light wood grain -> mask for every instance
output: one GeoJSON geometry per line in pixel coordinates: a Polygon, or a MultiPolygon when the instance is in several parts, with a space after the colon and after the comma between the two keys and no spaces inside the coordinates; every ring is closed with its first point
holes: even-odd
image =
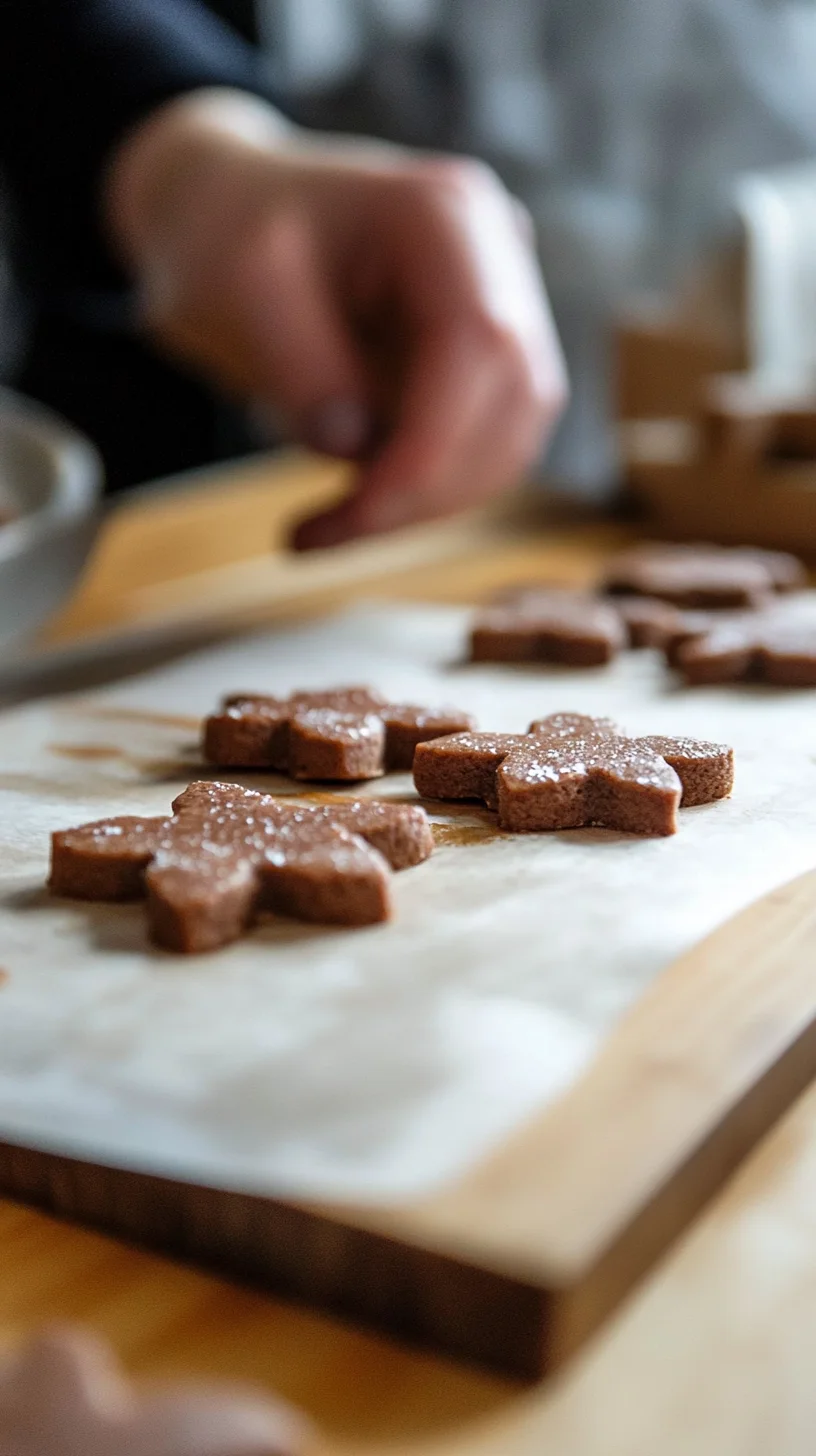
{"type": "Polygon", "coordinates": [[[0,1337],[14,1342],[45,1320],[69,1318],[90,1322],[113,1342],[130,1370],[141,1377],[187,1375],[249,1379],[298,1403],[321,1422],[324,1456],[597,1456],[812,1456],[816,1406],[811,1354],[816,1343],[816,1089],[807,1093],[711,1207],[704,1218],[605,1332],[555,1382],[525,1391],[365,1335],[321,1316],[273,1301],[9,1204],[0,1204],[0,1238],[5,1255],[0,1287],[0,1337]]]}
{"type": "Polygon", "coordinates": [[[306,1408],[336,1440],[364,1444],[406,1437],[418,1441],[504,1408],[514,1397],[513,1385],[388,1343],[304,1309],[278,1302],[6,1202],[0,1205],[0,1239],[5,1257],[0,1287],[0,1340],[10,1345],[44,1322],[71,1320],[90,1324],[113,1343],[135,1375],[195,1375],[252,1381],[306,1408]]]}
{"type": "Polygon", "coordinates": [[[436,1246],[451,1247],[461,1238],[490,1239],[480,1250],[485,1264],[537,1275],[550,1294],[549,1335],[554,1360],[572,1353],[737,1165],[761,1135],[810,1082],[816,1072],[816,997],[812,969],[816,956],[816,873],[811,872],[754,904],[673,964],[606,1041],[588,1072],[548,1115],[526,1128],[465,1182],[420,1210],[423,1225],[436,1246]]]}

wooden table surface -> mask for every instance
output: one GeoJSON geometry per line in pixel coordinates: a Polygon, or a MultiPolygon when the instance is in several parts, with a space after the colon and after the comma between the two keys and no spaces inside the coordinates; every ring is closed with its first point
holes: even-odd
{"type": "MultiPolygon", "coordinates": [[[[191,1374],[248,1379],[283,1394],[314,1415],[330,1454],[414,1452],[421,1456],[540,1456],[551,1451],[559,1456],[813,1456],[816,1439],[816,1087],[777,1127],[687,1236],[585,1353],[545,1388],[523,1390],[190,1270],[8,1203],[0,1203],[0,1339],[11,1342],[44,1321],[68,1319],[89,1323],[110,1338],[131,1370],[140,1374],[191,1374]]],[[[123,506],[107,527],[83,588],[49,633],[52,643],[166,614],[188,620],[198,602],[217,603],[227,621],[261,621],[317,609],[367,589],[419,599],[467,600],[535,572],[565,581],[587,581],[608,549],[627,537],[618,525],[533,524],[524,511],[477,518],[390,544],[386,559],[374,547],[313,562],[287,562],[279,551],[288,523],[310,502],[337,491],[338,473],[295,460],[273,469],[266,463],[123,506]]]]}

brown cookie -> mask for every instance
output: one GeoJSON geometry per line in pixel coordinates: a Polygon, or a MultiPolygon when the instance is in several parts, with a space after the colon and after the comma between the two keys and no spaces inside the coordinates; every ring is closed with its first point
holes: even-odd
{"type": "Polygon", "coordinates": [[[311,921],[358,926],[387,919],[390,914],[390,872],[422,862],[433,851],[427,815],[416,807],[353,800],[327,806],[301,806],[233,785],[195,783],[174,801],[172,818],[123,818],[96,822],[52,835],[50,890],[57,895],[90,900],[124,900],[145,897],[152,940],[168,949],[189,953],[213,950],[238,938],[263,910],[311,921]]]}
{"type": "Polygon", "coordinates": [[[575,603],[580,609],[589,601],[601,601],[614,608],[622,623],[626,643],[631,649],[652,648],[664,649],[667,642],[682,630],[689,613],[656,597],[617,595],[613,598],[590,595],[585,592],[574,592],[528,583],[503,590],[495,599],[497,606],[522,612],[535,610],[536,603],[543,598],[551,601],[554,596],[562,604],[575,603]]]}
{"type": "Polygon", "coordinates": [[[418,746],[414,759],[413,773],[415,787],[423,798],[444,800],[481,799],[491,810],[497,807],[497,772],[509,753],[529,746],[530,736],[473,732],[446,736],[418,746]]]}
{"type": "Polygon", "coordinates": [[[723,548],[706,545],[687,546],[656,543],[639,546],[622,553],[612,561],[601,586],[607,594],[651,597],[689,608],[762,608],[779,590],[791,590],[802,583],[803,569],[796,559],[780,553],[768,553],[748,548],[723,548]]]}
{"type": "Polygon", "coordinates": [[[753,681],[788,687],[816,686],[816,624],[759,614],[715,627],[689,638],[675,647],[671,660],[689,684],[708,684],[753,681]]]}
{"type": "Polygon", "coordinates": [[[548,715],[544,718],[536,720],[530,725],[527,736],[532,734],[556,739],[595,736],[621,736],[621,730],[612,719],[568,712],[561,712],[548,715]]]}
{"type": "MultiPolygon", "coordinates": [[[[756,614],[756,608],[743,609],[683,608],[656,597],[616,594],[601,600],[614,607],[620,618],[627,644],[632,649],[652,648],[664,651],[668,662],[673,664],[676,651],[687,641],[704,634],[716,626],[733,621],[742,622],[756,614]]],[[[753,560],[769,561],[768,569],[776,573],[778,592],[792,592],[801,586],[804,569],[797,560],[782,553],[756,551],[740,548],[740,554],[753,560]]],[[[529,583],[502,591],[496,599],[504,609],[533,610],[542,596],[551,597],[554,590],[529,583]]],[[[581,604],[599,600],[584,593],[555,591],[559,601],[581,604]]]]}
{"type": "Polygon", "coordinates": [[[662,646],[667,664],[673,667],[677,665],[681,653],[686,645],[704,637],[713,631],[724,628],[748,626],[752,631],[764,614],[752,610],[696,611],[677,611],[677,618],[675,627],[666,633],[662,646]]]}
{"type": "Polygon", "coordinates": [[[621,596],[614,597],[614,604],[620,615],[628,636],[628,644],[632,649],[651,648],[662,649],[682,627],[686,613],[668,603],[657,598],[642,596],[621,596]]]}
{"type": "Polygon", "coordinates": [[[419,746],[414,760],[414,782],[421,796],[440,799],[478,798],[498,810],[499,827],[512,832],[533,832],[595,825],[638,834],[663,835],[675,833],[677,806],[705,803],[728,796],[733,786],[733,756],[731,748],[684,738],[627,738],[607,719],[589,719],[582,715],[560,714],[535,722],[528,735],[459,734],[419,746]]]}
{"type": "Polygon", "coordinates": [[[358,781],[380,777],[385,770],[386,732],[381,716],[372,712],[363,714],[341,712],[328,708],[314,708],[294,713],[289,723],[288,769],[291,776],[299,780],[339,781],[348,780],[358,781]]]}
{"type": "Polygon", "coordinates": [[[732,549],[749,560],[759,561],[768,573],[774,590],[779,594],[787,594],[804,589],[808,582],[808,572],[803,562],[791,554],[750,547],[741,547],[732,549]]]}
{"type": "Polygon", "coordinates": [[[604,736],[637,743],[662,757],[679,777],[682,787],[682,807],[690,807],[714,801],[729,796],[733,787],[733,751],[727,747],[689,738],[654,735],[631,739],[609,718],[590,718],[585,715],[560,713],[550,715],[531,724],[529,732],[548,739],[604,736]]]}
{"type": "Polygon", "coordinates": [[[274,769],[300,780],[357,781],[380,777],[384,772],[410,769],[416,744],[430,738],[475,727],[473,717],[454,708],[434,710],[413,705],[393,705],[368,688],[356,687],[322,692],[301,692],[284,699],[247,694],[233,695],[224,701],[221,712],[210,716],[204,725],[203,756],[208,763],[221,767],[274,769]]]}
{"type": "Polygon", "coordinates": [[[669,665],[674,665],[678,652],[686,643],[707,633],[717,627],[731,623],[756,622],[759,612],[751,610],[682,609],[654,598],[644,597],[615,597],[614,601],[629,636],[629,646],[633,649],[651,648],[662,650],[669,665]]]}
{"type": "Polygon", "coordinates": [[[572,592],[525,590],[513,600],[484,611],[472,626],[470,641],[470,659],[475,662],[547,663],[579,667],[599,666],[610,662],[627,643],[619,615],[611,604],[591,595],[572,592]]]}
{"type": "Polygon", "coordinates": [[[0,1450],[7,1456],[134,1456],[262,1456],[298,1456],[317,1447],[306,1422],[291,1409],[259,1392],[200,1382],[170,1385],[142,1394],[126,1379],[109,1347],[86,1331],[60,1328],[43,1332],[18,1352],[4,1357],[0,1370],[0,1450]]]}

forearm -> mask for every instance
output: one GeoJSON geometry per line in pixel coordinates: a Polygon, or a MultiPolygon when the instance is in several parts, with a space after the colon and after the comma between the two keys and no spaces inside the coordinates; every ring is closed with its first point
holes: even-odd
{"type": "Polygon", "coordinates": [[[24,261],[42,287],[55,289],[114,281],[116,269],[102,216],[104,182],[110,158],[124,138],[167,100],[204,87],[234,87],[262,93],[263,87],[253,50],[192,0],[0,0],[0,162],[6,175],[24,238],[24,261]]]}

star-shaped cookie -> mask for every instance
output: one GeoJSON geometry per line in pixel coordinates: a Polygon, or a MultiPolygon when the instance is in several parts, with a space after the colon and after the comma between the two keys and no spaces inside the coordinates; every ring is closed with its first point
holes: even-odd
{"type": "Polygon", "coordinates": [[[53,834],[49,888],[56,895],[104,902],[146,898],[151,939],[164,948],[187,953],[210,951],[237,939],[264,910],[315,922],[359,926],[383,921],[391,916],[390,873],[419,863],[431,854],[433,842],[426,814],[415,806],[354,799],[323,806],[302,806],[233,785],[196,782],[175,800],[171,818],[111,818],[53,834]]]}
{"type": "Polygon", "coordinates": [[[676,832],[679,805],[703,804],[729,795],[733,784],[733,753],[729,747],[686,738],[657,737],[631,738],[622,735],[611,721],[574,714],[556,714],[534,722],[528,735],[461,733],[418,746],[414,764],[414,781],[419,794],[432,800],[479,799],[497,810],[500,829],[515,832],[541,832],[594,825],[643,835],[668,835],[676,832]]]}
{"type": "Polygon", "coordinates": [[[220,711],[206,719],[202,747],[205,761],[218,767],[267,768],[286,773],[299,780],[330,781],[359,781],[377,778],[387,771],[410,770],[416,743],[445,734],[474,728],[472,716],[452,708],[433,709],[407,704],[393,704],[367,687],[351,687],[319,692],[297,692],[284,699],[247,694],[233,695],[225,700],[220,711]]]}
{"type": "Polygon", "coordinates": [[[505,594],[502,602],[482,612],[472,626],[470,638],[470,659],[475,662],[536,663],[581,667],[600,666],[609,663],[626,644],[627,639],[619,614],[612,603],[588,594],[563,590],[528,588],[505,594]]]}
{"type": "Polygon", "coordinates": [[[808,623],[759,614],[754,618],[721,625],[687,639],[675,648],[670,660],[690,684],[709,684],[750,681],[790,687],[816,686],[816,622],[808,623]]]}

